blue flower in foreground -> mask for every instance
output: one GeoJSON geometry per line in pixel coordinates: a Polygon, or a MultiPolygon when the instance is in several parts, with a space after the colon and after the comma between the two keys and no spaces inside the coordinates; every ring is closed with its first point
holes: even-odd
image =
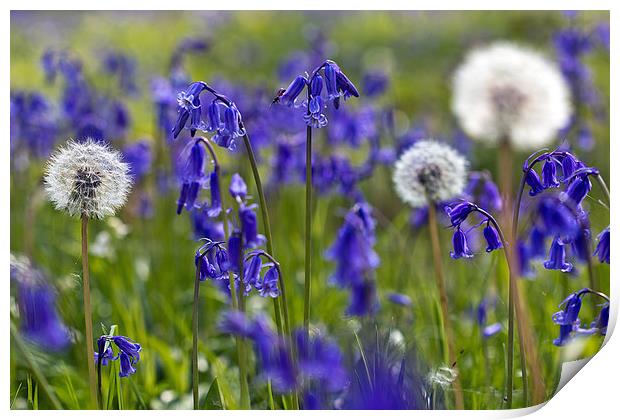
{"type": "Polygon", "coordinates": [[[610,264],[610,230],[609,226],[603,230],[597,237],[598,241],[596,248],[593,255],[597,256],[600,262],[610,264]]]}
{"type": "Polygon", "coordinates": [[[133,375],[136,371],[134,366],[139,362],[142,349],[141,345],[124,336],[120,336],[102,335],[97,341],[98,352],[94,352],[95,363],[105,366],[110,362],[118,359],[120,364],[120,368],[119,377],[127,377],[133,375]],[[116,356],[112,348],[112,343],[118,350],[116,356]]]}
{"type": "Polygon", "coordinates": [[[566,261],[566,252],[564,248],[565,244],[561,242],[560,238],[556,237],[553,241],[550,250],[549,259],[543,264],[546,269],[553,270],[559,270],[563,272],[570,272],[574,266],[572,264],[566,261]]]}
{"type": "Polygon", "coordinates": [[[72,343],[70,332],[57,311],[55,291],[47,282],[43,273],[31,265],[30,261],[24,257],[23,259],[11,255],[10,270],[10,277],[17,285],[17,303],[19,311],[20,325],[20,330],[24,337],[46,351],[51,352],[58,352],[67,348],[72,343]]]}

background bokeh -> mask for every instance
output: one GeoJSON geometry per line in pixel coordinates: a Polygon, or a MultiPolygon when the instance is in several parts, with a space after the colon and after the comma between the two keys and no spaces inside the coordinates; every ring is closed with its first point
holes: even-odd
{"type": "MultiPolygon", "coordinates": [[[[324,58],[333,58],[358,86],[366,73],[377,70],[389,76],[387,91],[377,97],[349,100],[347,110],[369,105],[393,110],[396,138],[381,137],[384,147],[397,147],[397,137],[428,135],[452,143],[469,156],[472,169],[489,170],[496,179],[496,150],[471,143],[461,134],[450,110],[451,74],[469,48],[500,38],[526,43],[555,59],[554,34],[571,25],[593,33],[610,19],[605,12],[581,12],[577,16],[556,12],[123,12],[13,12],[11,16],[11,91],[40,91],[53,101],[61,95],[59,84],[46,81],[40,58],[49,49],[66,51],[81,62],[87,80],[107,97],[125,104],[130,121],[120,135],[107,139],[119,149],[137,140],[147,140],[155,157],[148,173],[137,185],[126,208],[116,217],[91,224],[93,301],[95,325],[118,325],[120,332],[142,344],[144,350],[137,374],[124,384],[124,407],[191,408],[190,380],[191,318],[195,241],[189,216],[175,214],[178,185],[157,188],[158,168],[170,172],[184,138],[170,143],[156,126],[153,79],[170,76],[171,56],[185,38],[204,39],[207,48],[183,57],[183,68],[190,80],[214,81],[238,104],[249,132],[267,132],[253,140],[261,155],[263,179],[270,180],[276,138],[262,126],[271,120],[247,116],[252,113],[269,112],[272,95],[300,71],[313,69],[324,58]],[[104,58],[111,52],[121,52],[133,61],[136,90],[132,93],[104,70],[104,58]],[[143,196],[147,196],[153,212],[139,211],[143,196]]],[[[66,408],[80,408],[88,398],[81,304],[79,222],[55,211],[45,199],[39,186],[45,157],[12,155],[11,199],[11,251],[28,256],[45,271],[58,293],[58,309],[74,335],[74,342],[65,353],[52,353],[36,346],[27,346],[66,408]]],[[[426,229],[411,226],[411,212],[393,192],[389,167],[381,165],[359,185],[378,218],[376,250],[382,260],[376,276],[381,307],[376,320],[383,330],[399,331],[395,336],[430,368],[443,363],[437,326],[438,311],[426,229]],[[414,300],[411,309],[394,306],[384,296],[394,291],[406,294],[414,300]]],[[[461,356],[459,361],[468,408],[501,408],[505,332],[483,341],[471,311],[486,295],[497,295],[497,308],[489,317],[505,323],[506,272],[499,255],[480,252],[474,259],[453,261],[449,257],[450,230],[442,233],[451,310],[461,356]],[[491,376],[485,377],[484,350],[488,352],[491,376]]],[[[350,332],[366,321],[342,317],[348,295],[327,283],[334,266],[323,257],[352,201],[336,190],[317,196],[313,232],[314,243],[312,321],[338,339],[345,353],[355,352],[350,332]]],[[[594,337],[565,349],[551,345],[558,332],[550,317],[564,297],[587,284],[584,267],[579,266],[577,276],[538,269],[535,278],[525,281],[531,315],[550,396],[559,378],[560,361],[594,353],[602,341],[594,337]]],[[[286,278],[294,326],[302,321],[304,185],[294,181],[284,185],[270,184],[267,199],[273,227],[274,249],[286,278]]],[[[215,320],[226,299],[214,286],[203,284],[200,331],[200,368],[204,389],[217,376],[225,398],[232,401],[237,392],[233,339],[216,331],[215,320]]],[[[609,51],[600,45],[585,55],[600,105],[580,110],[591,129],[593,144],[576,149],[578,156],[609,179],[609,51]]],[[[11,399],[17,407],[29,407],[26,389],[30,374],[21,352],[11,347],[11,399]]],[[[239,171],[254,191],[244,153],[219,151],[225,176],[239,171]]],[[[594,188],[591,209],[592,231],[597,233],[610,223],[608,211],[594,202],[602,195],[594,188]]],[[[363,160],[366,145],[356,148],[334,147],[334,153],[343,153],[356,162],[363,160]]],[[[267,408],[264,386],[254,383],[253,407],[267,408]]],[[[315,146],[326,155],[332,152],[324,130],[315,135],[315,146]]],[[[595,265],[604,292],[608,292],[609,266],[595,265]]],[[[249,301],[250,311],[271,310],[270,303],[255,296],[249,301]]],[[[583,319],[594,319],[595,305],[584,305],[583,319]]],[[[513,169],[516,178],[525,155],[517,157],[513,169]]],[[[299,121],[290,123],[289,131],[304,131],[299,121]]],[[[578,144],[578,132],[567,133],[570,144],[578,144]]],[[[65,126],[62,132],[74,137],[78,128],[65,126]]],[[[65,137],[52,139],[59,145],[65,137]]],[[[41,397],[40,407],[49,406],[41,397]]]]}

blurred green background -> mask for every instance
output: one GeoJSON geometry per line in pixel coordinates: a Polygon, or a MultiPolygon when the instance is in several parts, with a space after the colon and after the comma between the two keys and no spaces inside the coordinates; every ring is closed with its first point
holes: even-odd
{"type": "MultiPolygon", "coordinates": [[[[396,108],[396,122],[403,130],[423,118],[431,134],[442,138],[451,134],[457,125],[450,109],[450,76],[470,47],[500,38],[525,42],[553,57],[552,35],[568,24],[561,12],[127,12],[13,12],[11,18],[11,89],[38,89],[55,97],[58,89],[45,83],[39,60],[46,48],[66,49],[83,60],[85,71],[92,83],[104,89],[115,89],[98,73],[100,52],[114,47],[136,58],[139,96],[123,98],[131,111],[132,122],[127,139],[149,138],[156,142],[153,105],[148,90],[152,76],[166,74],[171,52],[180,40],[189,36],[205,36],[212,46],[206,53],[187,57],[186,67],[193,81],[220,78],[274,92],[284,84],[278,78],[277,67],[292,51],[309,49],[309,32],[324,34],[332,57],[355,83],[367,69],[381,68],[390,74],[390,91],[379,100],[396,108]]],[[[191,408],[190,363],[194,241],[188,216],[175,216],[177,189],[168,194],[155,196],[153,218],[144,220],[125,210],[114,218],[91,224],[94,324],[119,325],[120,332],[141,343],[144,351],[132,384],[123,381],[125,409],[142,407],[141,398],[149,408],[191,408]]],[[[81,306],[79,222],[59,213],[43,198],[39,185],[43,162],[33,162],[25,173],[13,174],[11,181],[11,251],[28,254],[47,274],[59,293],[59,311],[76,333],[74,345],[63,355],[46,354],[45,349],[29,348],[65,408],[83,408],[88,396],[81,306]],[[28,252],[26,238],[33,240],[28,252]]],[[[376,249],[382,260],[376,276],[382,306],[377,319],[382,328],[401,331],[405,345],[431,367],[439,367],[443,361],[437,327],[438,310],[426,229],[414,230],[409,225],[410,210],[399,201],[392,188],[389,168],[379,167],[372,178],[361,183],[367,200],[374,206],[378,220],[376,249]],[[393,306],[383,297],[392,290],[410,295],[414,303],[410,309],[393,306]]],[[[500,408],[503,389],[503,348],[506,330],[484,343],[469,312],[487,293],[498,293],[497,311],[490,317],[505,324],[506,271],[499,254],[482,254],[469,261],[449,259],[450,231],[442,232],[449,298],[458,347],[463,350],[459,364],[468,408],[500,408]],[[483,347],[488,346],[491,374],[486,382],[483,347]]],[[[539,269],[535,280],[523,281],[550,396],[559,378],[560,361],[594,353],[603,341],[594,337],[563,349],[551,345],[558,332],[550,317],[564,297],[587,284],[584,266],[575,277],[539,269]]],[[[348,294],[327,284],[333,265],[323,258],[324,251],[334,239],[345,210],[352,203],[334,194],[315,200],[312,323],[323,326],[339,340],[345,352],[352,351],[351,331],[360,321],[342,318],[348,294]]],[[[267,197],[273,226],[275,254],[282,264],[294,325],[302,324],[304,187],[292,184],[267,197]]],[[[228,404],[233,407],[237,392],[233,339],[216,332],[215,321],[226,300],[212,285],[203,284],[200,326],[201,391],[217,376],[228,404]]],[[[609,179],[609,123],[592,120],[595,148],[578,153],[581,159],[600,169],[605,180],[609,179]]],[[[29,374],[21,352],[11,347],[11,399],[20,408],[28,407],[26,391],[29,374]]],[[[609,110],[609,54],[596,50],[586,57],[605,110],[609,110]]],[[[473,169],[489,169],[496,179],[496,150],[474,145],[470,157],[473,169]]],[[[253,190],[246,159],[221,152],[225,173],[242,172],[253,190]]],[[[592,27],[609,19],[608,12],[583,12],[576,20],[581,27],[592,27]]],[[[609,212],[594,202],[591,207],[594,234],[609,224],[609,212]]],[[[265,386],[253,383],[253,408],[267,408],[265,386]]],[[[271,304],[258,296],[249,301],[250,310],[270,312],[271,304]]],[[[609,266],[595,265],[604,292],[608,292],[609,266]]],[[[594,305],[584,304],[583,319],[594,319],[594,305]]],[[[524,156],[517,156],[513,169],[516,178],[524,156]]],[[[363,96],[346,104],[353,107],[365,104],[363,96]]],[[[593,199],[602,197],[596,186],[592,192],[593,199]]],[[[316,135],[315,145],[321,143],[321,134],[316,135]]],[[[39,406],[49,407],[44,397],[39,406]]]]}

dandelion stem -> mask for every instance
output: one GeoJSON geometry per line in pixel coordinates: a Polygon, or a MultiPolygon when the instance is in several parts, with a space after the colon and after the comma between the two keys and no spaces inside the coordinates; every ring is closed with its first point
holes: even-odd
{"type": "Polygon", "coordinates": [[[88,223],[89,219],[87,215],[82,215],[81,222],[82,259],[83,281],[83,296],[84,302],[85,324],[86,347],[89,385],[91,405],[94,408],[98,406],[97,401],[97,382],[94,361],[94,351],[92,323],[92,313],[90,295],[89,265],[88,254],[88,223]]]}
{"type": "Polygon", "coordinates": [[[199,384],[198,361],[198,309],[200,286],[200,274],[202,262],[202,258],[198,258],[198,262],[196,268],[194,287],[193,303],[192,324],[192,331],[193,335],[192,340],[192,383],[193,409],[195,410],[199,409],[199,390],[198,386],[199,384]]]}
{"type": "MultiPolygon", "coordinates": [[[[441,258],[441,249],[439,241],[438,225],[436,209],[436,203],[429,201],[428,210],[429,226],[436,284],[439,292],[444,334],[448,351],[447,357],[449,366],[456,362],[456,355],[454,347],[454,339],[453,332],[449,316],[449,307],[441,258]]],[[[454,381],[455,401],[456,408],[460,410],[464,408],[463,393],[459,374],[454,381]]]]}
{"type": "Polygon", "coordinates": [[[307,128],[306,151],[306,169],[305,186],[306,190],[305,199],[305,255],[304,278],[304,302],[303,325],[306,338],[308,338],[309,332],[310,303],[311,289],[311,234],[312,212],[312,128],[308,124],[307,128]]]}

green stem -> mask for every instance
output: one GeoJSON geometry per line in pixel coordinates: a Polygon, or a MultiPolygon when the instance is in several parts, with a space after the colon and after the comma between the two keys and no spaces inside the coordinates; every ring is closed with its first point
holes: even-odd
{"type": "Polygon", "coordinates": [[[92,408],[98,407],[97,398],[97,380],[94,362],[94,351],[92,323],[92,312],[90,296],[89,264],[88,255],[88,216],[82,214],[81,223],[82,257],[83,283],[83,296],[84,302],[85,324],[86,348],[90,397],[90,403],[92,408]]]}
{"type": "Polygon", "coordinates": [[[606,198],[607,204],[609,207],[610,205],[610,193],[608,188],[606,184],[600,174],[595,175],[595,179],[603,191],[606,198]]]}
{"type": "MultiPolygon", "coordinates": [[[[447,353],[448,365],[457,364],[454,342],[454,338],[453,331],[449,316],[449,307],[444,275],[441,260],[441,250],[439,240],[437,216],[436,211],[436,205],[433,201],[429,201],[428,210],[429,230],[430,234],[436,284],[439,293],[443,324],[443,330],[447,347],[447,353]]],[[[461,410],[464,408],[463,392],[460,380],[460,374],[459,372],[454,382],[455,403],[456,409],[461,410]]]]}
{"type": "Polygon", "coordinates": [[[312,202],[312,130],[311,126],[307,126],[306,153],[306,173],[305,186],[306,190],[305,199],[305,257],[304,280],[304,301],[303,324],[305,334],[307,338],[309,334],[310,302],[311,290],[311,246],[312,202]]]}
{"type": "Polygon", "coordinates": [[[202,262],[202,258],[199,258],[196,270],[194,285],[194,287],[192,321],[192,383],[193,407],[194,411],[199,409],[199,392],[198,353],[198,310],[200,286],[200,273],[202,262]]]}
{"type": "MultiPolygon", "coordinates": [[[[243,137],[245,146],[252,171],[253,177],[256,185],[263,223],[266,240],[266,247],[267,251],[270,255],[274,255],[273,246],[272,234],[268,210],[257,162],[249,137],[246,129],[246,133],[243,137]]],[[[276,326],[279,334],[282,335],[283,330],[281,317],[284,312],[284,322],[289,324],[288,311],[286,300],[286,292],[283,280],[280,278],[279,283],[281,295],[281,299],[279,298],[273,299],[274,310],[276,326]]]]}

